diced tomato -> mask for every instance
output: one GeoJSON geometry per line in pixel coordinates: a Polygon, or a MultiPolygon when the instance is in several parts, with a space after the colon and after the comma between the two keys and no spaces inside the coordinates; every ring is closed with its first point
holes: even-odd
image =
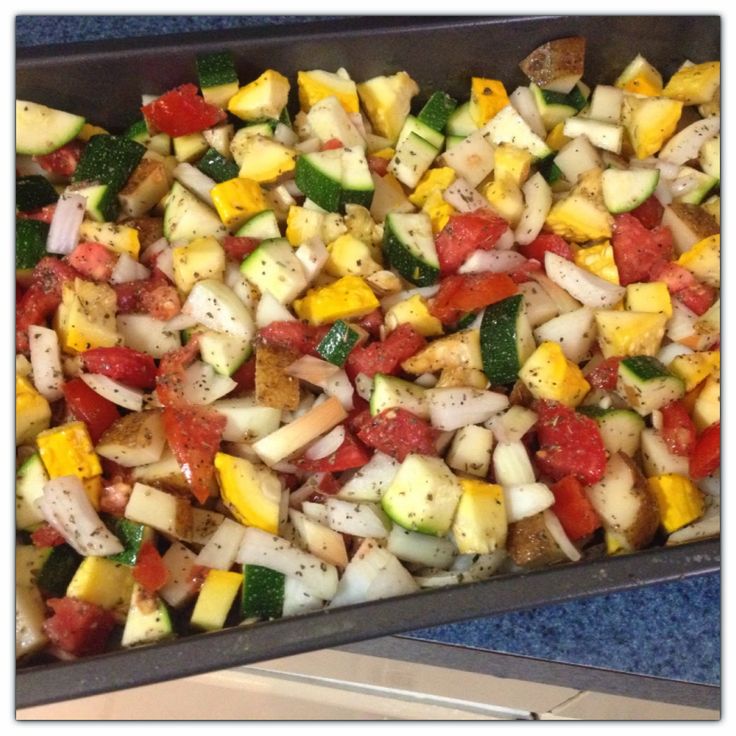
{"type": "Polygon", "coordinates": [[[703,315],[714,303],[717,297],[717,290],[705,283],[696,283],[680,291],[676,294],[676,298],[683,303],[686,307],[699,316],[703,315]]]}
{"type": "Polygon", "coordinates": [[[517,285],[509,275],[504,273],[475,273],[463,275],[451,275],[441,280],[439,292],[429,302],[429,311],[446,325],[454,324],[464,314],[478,310],[515,294],[518,290],[517,285]]]}
{"type": "Polygon", "coordinates": [[[143,106],[141,110],[148,125],[157,131],[162,132],[174,137],[192,134],[208,129],[227,118],[225,111],[207,102],[197,94],[197,87],[193,84],[185,84],[171,90],[148,104],[143,106]]]}
{"type": "Polygon", "coordinates": [[[141,313],[146,313],[159,320],[166,321],[177,315],[181,309],[181,300],[177,290],[159,269],[153,268],[151,278],[118,284],[112,287],[116,290],[118,311],[120,314],[141,313]]]}
{"type": "Polygon", "coordinates": [[[358,410],[353,410],[348,416],[346,423],[351,430],[357,434],[359,434],[362,429],[372,421],[372,416],[369,408],[366,406],[358,410]]]}
{"type": "Polygon", "coordinates": [[[543,268],[542,264],[536,259],[527,259],[525,262],[517,266],[508,272],[509,277],[516,283],[519,284],[533,280],[532,274],[542,272],[543,268]]]}
{"type": "Polygon", "coordinates": [[[347,359],[346,368],[352,381],[359,372],[371,377],[377,373],[396,374],[399,370],[402,362],[411,357],[426,345],[426,339],[409,324],[405,323],[400,325],[382,341],[375,341],[358,347],[352,350],[347,359]]]}
{"type": "Polygon", "coordinates": [[[207,576],[208,570],[210,569],[204,566],[195,564],[192,567],[189,574],[189,581],[191,589],[194,593],[199,592],[207,576]]]}
{"type": "Polygon", "coordinates": [[[93,390],[80,378],[74,378],[64,383],[62,388],[68,409],[75,418],[86,425],[93,443],[97,442],[104,433],[120,416],[118,409],[116,405],[93,390]]]}
{"type": "Polygon", "coordinates": [[[186,369],[199,354],[199,335],[195,334],[184,346],[170,351],[163,356],[159,363],[156,381],[156,393],[159,400],[164,406],[189,406],[184,400],[184,383],[186,375],[186,369]]]}
{"type": "Polygon", "coordinates": [[[146,353],[127,347],[102,347],[88,350],[81,354],[81,359],[84,366],[89,372],[102,374],[129,386],[146,389],[151,389],[155,387],[158,368],[153,358],[146,353]]]}
{"type": "Polygon", "coordinates": [[[683,401],[676,400],[661,408],[662,420],[662,426],[660,432],[663,439],[672,453],[681,456],[689,456],[695,446],[697,431],[694,423],[683,401]]]}
{"type": "Polygon", "coordinates": [[[118,255],[101,244],[92,242],[83,242],[78,244],[66,258],[67,262],[84,276],[95,281],[108,281],[117,262],[118,255]]]}
{"type": "Polygon", "coordinates": [[[369,155],[367,157],[367,161],[370,171],[381,177],[385,176],[388,170],[389,159],[381,156],[369,155]]]}
{"type": "Polygon", "coordinates": [[[51,153],[34,157],[37,162],[46,170],[52,173],[68,178],[72,176],[75,172],[85,146],[84,142],[78,139],[74,139],[51,153]]]}
{"type": "Polygon", "coordinates": [[[434,456],[438,455],[435,443],[439,434],[437,430],[424,420],[408,411],[400,408],[389,408],[372,418],[358,433],[358,438],[365,444],[397,459],[402,462],[408,454],[415,453],[423,455],[434,456]]]}
{"type": "Polygon", "coordinates": [[[271,345],[280,347],[304,354],[311,352],[318,343],[315,341],[316,333],[315,328],[305,323],[297,321],[275,321],[260,329],[257,334],[263,341],[271,345]]]}
{"type": "Polygon", "coordinates": [[[605,471],[607,456],[597,423],[591,419],[558,402],[550,401],[539,401],[534,405],[538,415],[537,432],[540,448],[535,455],[541,469],[555,480],[560,480],[567,475],[573,475],[585,485],[595,483],[603,477],[605,471]]]}
{"type": "Polygon", "coordinates": [[[116,623],[114,613],[96,604],[70,597],[52,598],[46,602],[54,613],[44,623],[44,630],[53,644],[63,651],[76,656],[92,655],[103,652],[116,623]]]}
{"type": "Polygon", "coordinates": [[[38,220],[50,224],[56,209],[56,203],[28,212],[16,212],[16,217],[20,219],[29,219],[38,220]]]}
{"type": "Polygon", "coordinates": [[[257,248],[260,240],[256,238],[227,235],[224,239],[222,245],[226,253],[227,257],[239,263],[243,261],[243,259],[257,248]]]}
{"type": "Polygon", "coordinates": [[[574,542],[588,536],[601,527],[601,520],[586,495],[584,487],[574,475],[568,475],[551,485],[551,489],[555,497],[555,502],[551,509],[558,518],[566,534],[574,542]]]}
{"type": "Polygon", "coordinates": [[[248,392],[255,389],[255,357],[253,356],[243,363],[242,365],[231,377],[238,385],[237,392],[248,392]]]}
{"type": "Polygon", "coordinates": [[[303,456],[294,463],[301,469],[307,471],[325,473],[338,472],[362,467],[370,460],[371,454],[350,432],[346,431],[345,439],[336,451],[326,457],[315,460],[311,460],[303,456]]]}
{"type": "Polygon", "coordinates": [[[344,144],[339,139],[335,138],[331,138],[323,143],[320,148],[321,151],[333,150],[343,148],[344,144]]]}
{"type": "Polygon", "coordinates": [[[474,250],[491,250],[508,227],[508,223],[502,218],[483,209],[470,213],[451,215],[448,222],[436,238],[436,248],[442,274],[455,273],[474,250]]]}
{"type": "Polygon", "coordinates": [[[163,411],[163,424],[168,444],[177,460],[194,496],[200,503],[204,503],[209,497],[214,477],[214,458],[219,449],[227,420],[224,416],[207,407],[201,406],[178,407],[166,406],[163,411]]]}
{"type": "Polygon", "coordinates": [[[612,357],[605,359],[589,372],[585,376],[589,384],[594,388],[609,391],[615,390],[617,385],[618,371],[621,357],[612,357]]]}
{"type": "Polygon", "coordinates": [[[136,557],[136,562],[132,573],[134,578],[144,589],[148,594],[154,594],[164,586],[168,582],[169,576],[169,572],[167,567],[161,556],[155,546],[152,542],[144,542],[141,546],[136,557]]]}
{"type": "Polygon", "coordinates": [[[670,259],[672,252],[672,236],[669,228],[661,226],[650,230],[643,226],[641,222],[629,213],[615,215],[612,242],[615,262],[618,270],[620,283],[624,286],[631,283],[649,281],[655,268],[663,262],[670,259]]]}
{"type": "Polygon", "coordinates": [[[119,481],[104,484],[100,497],[100,511],[119,517],[123,516],[132,491],[132,486],[128,483],[119,481]]]}
{"type": "Polygon", "coordinates": [[[324,472],[319,479],[318,486],[320,493],[327,495],[334,495],[339,491],[342,486],[331,472],[324,472]]]}
{"type": "Polygon", "coordinates": [[[720,428],[720,420],[704,429],[696,441],[689,458],[689,475],[696,480],[701,479],[713,474],[720,466],[720,449],[721,445],[720,428]]]}
{"type": "Polygon", "coordinates": [[[357,321],[358,326],[367,331],[372,338],[380,338],[380,330],[384,322],[384,315],[381,309],[377,308],[357,321]]]}
{"type": "Polygon", "coordinates": [[[676,294],[688,288],[697,284],[697,281],[692,273],[683,267],[671,261],[666,261],[658,264],[653,268],[650,274],[652,281],[660,281],[665,283],[668,289],[671,294],[676,294]]]}
{"type": "Polygon", "coordinates": [[[570,244],[563,238],[557,234],[545,232],[541,232],[534,241],[524,246],[519,246],[519,250],[526,258],[535,260],[544,264],[545,253],[549,251],[558,255],[570,261],[574,260],[574,253],[570,244]]]}
{"type": "Polygon", "coordinates": [[[31,541],[34,546],[39,547],[54,547],[65,543],[66,541],[62,534],[55,529],[54,527],[47,523],[43,523],[35,530],[31,533],[31,541]]]}
{"type": "Polygon", "coordinates": [[[655,195],[652,195],[640,205],[629,213],[640,221],[645,228],[652,229],[661,224],[664,208],[655,195]]]}

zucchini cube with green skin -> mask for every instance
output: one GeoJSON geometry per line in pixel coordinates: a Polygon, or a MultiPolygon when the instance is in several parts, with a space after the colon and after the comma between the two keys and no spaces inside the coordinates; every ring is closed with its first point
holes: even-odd
{"type": "Polygon", "coordinates": [[[581,406],[576,410],[594,419],[598,425],[602,440],[606,450],[611,455],[619,452],[623,452],[630,457],[634,457],[640,446],[641,434],[645,427],[645,423],[641,416],[634,411],[627,409],[603,409],[597,406],[581,406]]]}
{"type": "Polygon", "coordinates": [[[35,210],[54,203],[58,200],[59,196],[56,190],[50,182],[44,177],[40,175],[29,175],[16,178],[16,209],[22,212],[27,212],[35,210]]]}
{"type": "Polygon", "coordinates": [[[83,152],[72,178],[73,182],[82,182],[95,181],[109,186],[112,191],[116,193],[121,190],[134,170],[140,162],[146,150],[144,146],[124,136],[98,135],[90,139],[83,152]]]}
{"type": "Polygon", "coordinates": [[[361,339],[361,335],[347,323],[342,320],[337,320],[317,346],[316,351],[319,355],[329,362],[342,367],[345,363],[351,351],[361,339]]]}
{"type": "Polygon", "coordinates": [[[67,544],[62,544],[52,548],[48,556],[39,570],[36,581],[39,588],[45,595],[52,597],[63,597],[70,583],[82,561],[83,557],[67,544]]]}
{"type": "Polygon", "coordinates": [[[133,588],[130,604],[122,636],[121,645],[125,647],[157,641],[173,635],[173,627],[166,604],[155,594],[148,593],[142,586],[136,583],[133,588]]]}
{"type": "Polygon", "coordinates": [[[412,531],[439,536],[444,536],[449,532],[462,491],[459,481],[444,462],[438,458],[412,454],[406,457],[393,480],[382,497],[381,504],[384,511],[396,524],[412,531]]]}
{"type": "Polygon", "coordinates": [[[425,213],[401,213],[393,212],[386,216],[382,246],[384,257],[399,274],[412,283],[418,286],[430,286],[439,280],[439,260],[437,255],[430,216],[425,213]]]}
{"type": "Polygon", "coordinates": [[[668,372],[661,362],[652,356],[640,355],[625,358],[619,363],[617,385],[617,391],[641,416],[646,416],[675,400],[682,398],[685,392],[683,380],[668,372]]]}
{"type": "Polygon", "coordinates": [[[200,237],[212,236],[219,240],[227,236],[227,231],[216,212],[201,201],[193,194],[178,182],[174,182],[166,202],[163,224],[163,234],[170,242],[183,241],[190,241],[200,237]]]}
{"type": "Polygon", "coordinates": [[[47,223],[38,220],[22,219],[16,219],[16,270],[31,270],[46,253],[46,243],[50,227],[47,223]]]}
{"type": "Polygon", "coordinates": [[[239,84],[232,54],[227,51],[207,54],[201,54],[197,56],[197,71],[199,84],[205,101],[218,107],[225,108],[230,99],[238,92],[239,84]]]}
{"type": "Polygon", "coordinates": [[[108,557],[110,560],[132,566],[136,564],[137,558],[143,543],[153,541],[154,534],[151,528],[143,524],[121,517],[110,517],[104,520],[114,533],[121,541],[124,547],[123,551],[108,557]]]}
{"type": "Polygon", "coordinates": [[[269,620],[281,617],[284,601],[285,575],[281,573],[262,566],[245,564],[243,568],[243,581],[241,605],[241,613],[243,619],[255,618],[269,620]]]}
{"type": "Polygon", "coordinates": [[[85,118],[29,101],[16,100],[16,115],[15,119],[16,141],[16,154],[43,155],[53,152],[70,141],[78,135],[85,123],[85,118]]]}
{"type": "Polygon", "coordinates": [[[239,167],[234,161],[227,159],[211,146],[197,163],[197,168],[216,182],[221,183],[238,177],[239,173],[239,167]]]}
{"type": "Polygon", "coordinates": [[[418,120],[433,129],[439,132],[443,132],[453,112],[457,109],[458,103],[456,100],[446,93],[441,91],[435,91],[430,97],[417,115],[418,120]]]}
{"type": "Polygon", "coordinates": [[[27,530],[44,521],[44,517],[36,507],[36,501],[43,496],[43,488],[45,483],[49,478],[39,453],[33,453],[21,466],[17,471],[15,492],[16,502],[16,528],[27,530]]]}
{"type": "Polygon", "coordinates": [[[262,292],[269,291],[281,304],[288,304],[307,287],[307,281],[302,264],[295,255],[293,249],[288,240],[281,238],[276,238],[260,242],[259,247],[250,254],[243,262],[241,266],[241,273],[262,292]]]}

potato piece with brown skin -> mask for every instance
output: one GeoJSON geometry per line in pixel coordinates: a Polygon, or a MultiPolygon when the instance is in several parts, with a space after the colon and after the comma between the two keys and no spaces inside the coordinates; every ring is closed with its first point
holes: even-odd
{"type": "Polygon", "coordinates": [[[300,400],[300,387],[298,379],[287,374],[285,370],[288,366],[300,357],[296,352],[277,346],[261,343],[256,346],[255,390],[257,404],[280,409],[293,410],[298,407],[300,400]]]}
{"type": "Polygon", "coordinates": [[[720,228],[714,217],[701,206],[693,204],[677,202],[671,202],[665,209],[661,223],[671,230],[673,237],[675,252],[682,253],[688,250],[699,241],[720,232],[720,228]]]}
{"type": "Polygon", "coordinates": [[[134,467],[154,463],[160,459],[166,442],[161,410],[148,410],[140,412],[132,412],[115,421],[104,433],[95,448],[98,454],[115,462],[124,467],[134,467]]]}
{"type": "Polygon", "coordinates": [[[127,219],[121,222],[122,225],[132,227],[138,230],[141,252],[150,245],[163,237],[163,219],[159,217],[147,216],[142,216],[135,218],[127,219]]]}
{"type": "Polygon", "coordinates": [[[586,43],[584,37],[574,36],[554,40],[540,46],[530,53],[519,65],[524,74],[533,82],[542,88],[567,94],[582,76],[584,71],[584,66],[586,43]]]}
{"type": "Polygon", "coordinates": [[[508,554],[517,565],[527,567],[542,567],[561,562],[567,559],[549,531],[545,522],[544,513],[541,512],[513,523],[508,526],[507,547],[508,554]]]}

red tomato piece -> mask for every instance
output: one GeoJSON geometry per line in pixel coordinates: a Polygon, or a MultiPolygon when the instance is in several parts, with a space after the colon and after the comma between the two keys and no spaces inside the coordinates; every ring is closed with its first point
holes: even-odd
{"type": "Polygon", "coordinates": [[[169,576],[169,572],[167,567],[161,556],[153,543],[149,542],[144,542],[137,553],[136,562],[132,572],[134,578],[144,589],[148,594],[154,594],[164,586],[168,582],[169,576]]]}
{"type": "Polygon", "coordinates": [[[697,284],[697,281],[692,273],[683,267],[671,261],[658,263],[652,270],[650,275],[652,281],[662,281],[667,285],[668,289],[671,294],[676,294],[688,288],[697,284]]]}
{"type": "Polygon", "coordinates": [[[640,205],[629,213],[640,221],[645,228],[652,229],[661,224],[664,208],[655,195],[652,195],[640,205]]]}
{"type": "Polygon", "coordinates": [[[699,316],[705,313],[714,303],[717,297],[717,290],[705,283],[696,283],[678,292],[676,298],[683,303],[686,307],[699,316]]]}
{"type": "Polygon", "coordinates": [[[426,345],[426,339],[409,324],[401,324],[382,341],[371,342],[352,350],[347,359],[346,368],[349,376],[353,379],[361,372],[372,378],[376,373],[396,374],[399,370],[402,362],[411,357],[426,345]]]}
{"type": "Polygon", "coordinates": [[[618,368],[622,357],[611,357],[605,359],[589,372],[585,377],[589,384],[594,388],[610,391],[615,390],[617,384],[618,368]]]}
{"type": "Polygon", "coordinates": [[[271,345],[280,347],[304,354],[311,352],[316,345],[315,339],[316,329],[307,324],[297,321],[276,321],[258,330],[258,336],[265,342],[271,345]]]}
{"type": "Polygon", "coordinates": [[[68,409],[75,418],[86,425],[93,443],[97,442],[104,433],[120,416],[117,406],[113,403],[100,395],[88,386],[82,379],[77,377],[65,382],[62,388],[68,409]]]}
{"type": "Polygon", "coordinates": [[[104,651],[108,640],[116,624],[114,614],[110,611],[90,602],[68,597],[62,598],[50,598],[47,603],[54,613],[44,622],[44,629],[52,644],[63,651],[76,656],[93,655],[104,651]]]}
{"type": "Polygon", "coordinates": [[[315,460],[311,460],[305,457],[298,459],[295,464],[301,469],[312,472],[325,473],[338,472],[363,467],[371,459],[371,454],[350,432],[346,431],[345,439],[338,449],[329,456],[315,460]]]}
{"type": "Polygon", "coordinates": [[[713,474],[720,466],[720,450],[721,446],[720,427],[720,420],[704,429],[696,441],[689,458],[689,475],[696,480],[701,479],[713,474]]]}
{"type": "Polygon", "coordinates": [[[367,331],[372,338],[380,338],[380,330],[384,322],[384,316],[383,311],[379,308],[361,318],[357,322],[358,326],[367,331]]]}
{"type": "Polygon", "coordinates": [[[620,282],[623,287],[631,283],[649,281],[655,268],[671,258],[673,245],[671,232],[668,228],[661,226],[649,231],[637,218],[628,213],[615,216],[614,221],[612,244],[616,265],[618,269],[620,282]]]}
{"type": "Polygon", "coordinates": [[[213,410],[203,406],[175,407],[168,406],[163,409],[163,424],[168,444],[177,460],[194,496],[200,503],[204,503],[209,497],[214,477],[214,458],[219,449],[227,419],[213,410]]]}
{"type": "Polygon", "coordinates": [[[568,475],[550,486],[555,498],[555,502],[551,509],[558,518],[566,534],[573,542],[585,538],[601,527],[601,521],[597,513],[585,494],[584,487],[574,475],[568,475]]]}
{"type": "Polygon", "coordinates": [[[335,138],[331,138],[323,143],[320,148],[321,151],[333,150],[343,148],[344,144],[339,139],[335,138]]]}
{"type": "Polygon", "coordinates": [[[85,147],[85,143],[79,139],[74,139],[58,149],[46,155],[35,156],[34,159],[46,170],[52,173],[68,178],[72,176],[75,172],[82,153],[85,147]]]}
{"type": "Polygon", "coordinates": [[[118,314],[146,313],[159,320],[166,321],[177,315],[181,309],[181,300],[177,290],[159,269],[154,268],[150,278],[113,285],[117,296],[118,314]]]}
{"type": "Polygon", "coordinates": [[[540,445],[536,458],[541,469],[555,480],[560,480],[567,475],[573,475],[585,485],[598,482],[604,475],[607,457],[605,448],[596,421],[560,403],[552,401],[541,401],[536,403],[535,408],[538,414],[537,435],[540,445]]]}
{"type": "Polygon", "coordinates": [[[426,421],[406,410],[399,408],[390,408],[373,417],[370,422],[364,425],[358,433],[358,438],[366,445],[389,455],[400,461],[404,460],[406,456],[412,453],[433,456],[437,456],[436,442],[439,432],[426,421]]]}
{"type": "Polygon", "coordinates": [[[239,263],[248,255],[254,251],[258,246],[260,240],[256,238],[227,235],[224,239],[222,245],[226,253],[227,257],[239,263]]]}
{"type": "Polygon", "coordinates": [[[339,491],[342,486],[331,472],[324,472],[319,479],[318,486],[320,493],[327,495],[334,495],[339,491]]]}
{"type": "Polygon", "coordinates": [[[147,389],[155,388],[158,368],[153,358],[148,354],[126,347],[103,347],[88,350],[81,354],[81,359],[85,368],[92,373],[99,373],[132,387],[147,389]]]}
{"type": "Polygon", "coordinates": [[[534,241],[524,246],[519,246],[519,250],[526,258],[535,260],[544,264],[545,253],[549,251],[558,255],[570,261],[574,260],[574,253],[572,247],[565,239],[558,235],[553,233],[541,232],[534,241]]]}
{"type": "Polygon", "coordinates": [[[683,401],[676,400],[661,408],[662,420],[662,426],[660,432],[663,439],[672,453],[681,456],[689,456],[695,446],[697,431],[695,425],[683,401]]]}
{"type": "Polygon", "coordinates": [[[382,157],[383,156],[367,155],[367,161],[370,171],[381,177],[385,176],[387,174],[388,170],[389,159],[382,157]]]}
{"type": "Polygon", "coordinates": [[[470,213],[451,215],[448,222],[436,238],[436,248],[442,274],[455,273],[471,253],[476,250],[491,250],[508,227],[508,223],[502,218],[483,209],[470,213]]]}
{"type": "Polygon", "coordinates": [[[81,242],[75,248],[66,258],[67,262],[85,277],[95,281],[108,281],[117,262],[118,255],[103,245],[92,242],[81,242]]]}
{"type": "Polygon", "coordinates": [[[165,406],[188,406],[183,398],[184,392],[185,370],[199,354],[199,337],[196,333],[184,346],[168,352],[161,359],[159,363],[156,381],[156,391],[159,401],[165,406]]]}
{"type": "Polygon", "coordinates": [[[155,100],[140,108],[149,127],[174,137],[191,134],[205,130],[225,120],[227,116],[225,112],[214,105],[207,103],[202,96],[197,95],[197,87],[193,84],[184,84],[169,91],[155,100]]]}
{"type": "Polygon", "coordinates": [[[243,364],[231,377],[238,385],[237,392],[247,392],[255,390],[255,357],[253,356],[243,363],[243,364]]]}
{"type": "Polygon", "coordinates": [[[31,541],[34,546],[39,547],[54,547],[65,543],[66,541],[62,534],[55,529],[54,527],[47,523],[43,523],[35,530],[31,533],[31,541]]]}
{"type": "Polygon", "coordinates": [[[16,217],[20,219],[29,219],[38,220],[50,224],[56,209],[56,204],[54,203],[30,212],[16,212],[16,217]]]}
{"type": "Polygon", "coordinates": [[[115,481],[104,485],[100,497],[100,511],[119,517],[123,516],[132,491],[132,486],[128,483],[121,481],[115,481]]]}
{"type": "Polygon", "coordinates": [[[504,273],[476,273],[463,275],[452,275],[442,279],[439,291],[429,302],[429,311],[445,324],[452,324],[465,314],[478,310],[515,294],[518,290],[517,285],[509,275],[504,273]]]}
{"type": "Polygon", "coordinates": [[[529,259],[528,260],[508,272],[509,277],[516,283],[519,284],[533,280],[532,274],[544,271],[543,270],[543,266],[537,259],[529,259]]]}

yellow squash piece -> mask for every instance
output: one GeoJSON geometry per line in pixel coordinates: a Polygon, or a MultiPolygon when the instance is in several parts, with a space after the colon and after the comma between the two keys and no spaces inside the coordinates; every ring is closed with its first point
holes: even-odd
{"type": "Polygon", "coordinates": [[[412,98],[419,93],[419,88],[416,82],[404,70],[390,76],[377,76],[358,85],[358,94],[375,133],[388,139],[391,144],[395,143],[406,119],[410,112],[412,98]]]}
{"type": "Polygon", "coordinates": [[[227,109],[232,113],[243,120],[252,121],[264,118],[278,119],[283,109],[287,105],[290,86],[289,80],[277,71],[270,68],[254,81],[240,88],[236,94],[229,100],[227,109]]]}
{"type": "Polygon", "coordinates": [[[631,93],[648,96],[657,96],[662,93],[663,85],[662,77],[658,70],[647,61],[642,55],[638,54],[627,66],[616,80],[614,86],[631,93]]]}
{"type": "Polygon", "coordinates": [[[698,431],[701,431],[715,422],[720,420],[720,409],[721,405],[720,396],[720,375],[710,375],[706,380],[695,401],[692,414],[693,420],[698,431]]]}
{"type": "Polygon", "coordinates": [[[495,212],[508,222],[511,228],[515,228],[518,224],[524,210],[524,199],[521,190],[515,180],[509,176],[499,177],[496,173],[493,180],[487,184],[482,193],[488,201],[495,212]]]}
{"type": "Polygon", "coordinates": [[[720,350],[700,351],[675,357],[668,366],[669,371],[683,380],[685,387],[685,391],[689,392],[710,376],[720,374],[720,350]]]}
{"type": "Polygon", "coordinates": [[[622,121],[628,134],[628,138],[636,158],[643,159],[656,154],[664,144],[675,132],[682,113],[683,102],[662,97],[637,98],[632,95],[625,95],[622,111],[622,121]]]}
{"type": "Polygon", "coordinates": [[[332,276],[339,277],[350,275],[354,275],[366,277],[381,270],[382,266],[373,259],[373,251],[369,245],[351,234],[347,233],[328,244],[327,249],[329,253],[329,257],[324,267],[325,271],[332,276]]]}
{"type": "Polygon", "coordinates": [[[312,70],[310,71],[299,71],[297,75],[298,94],[301,111],[308,112],[314,104],[325,98],[335,96],[347,113],[355,113],[359,111],[359,101],[356,84],[353,80],[347,79],[339,74],[320,70],[312,70]]]}
{"type": "Polygon", "coordinates": [[[134,583],[132,572],[132,567],[101,557],[92,556],[84,558],[68,585],[66,592],[66,596],[80,599],[95,604],[112,611],[120,618],[124,618],[129,606],[134,583]]]}
{"type": "Polygon", "coordinates": [[[435,192],[442,192],[454,182],[457,177],[455,170],[449,167],[440,167],[430,169],[423,175],[413,192],[409,196],[409,201],[418,207],[423,207],[431,195],[435,192]]]}
{"type": "Polygon", "coordinates": [[[88,479],[101,475],[102,470],[99,458],[95,450],[86,426],[83,422],[79,421],[61,425],[41,432],[36,439],[42,461],[51,479],[69,475],[74,475],[82,479],[88,479]]]}
{"type": "Polygon", "coordinates": [[[498,80],[476,77],[472,77],[471,82],[470,105],[470,114],[477,126],[481,127],[494,117],[501,109],[510,103],[504,84],[498,80]]]}
{"type": "Polygon", "coordinates": [[[285,235],[292,246],[297,247],[311,238],[316,237],[322,237],[323,226],[325,219],[325,214],[316,210],[312,210],[296,205],[291,205],[288,210],[285,235]]]}
{"type": "Polygon", "coordinates": [[[274,534],[278,534],[279,524],[279,513],[281,497],[281,485],[279,479],[270,471],[264,467],[257,466],[245,459],[218,452],[214,462],[223,502],[239,522],[245,525],[257,527],[274,534]]]}
{"type": "Polygon", "coordinates": [[[676,263],[694,274],[696,278],[715,288],[720,288],[720,234],[715,234],[700,241],[680,256],[676,263]]]}
{"type": "Polygon", "coordinates": [[[260,135],[254,135],[246,139],[241,149],[239,177],[255,180],[260,183],[272,183],[282,175],[294,170],[296,163],[297,154],[295,150],[271,138],[260,135]]]}
{"type": "Polygon", "coordinates": [[[687,477],[677,474],[665,474],[647,478],[649,488],[657,502],[660,512],[662,526],[667,533],[671,533],[695,521],[703,515],[705,508],[705,498],[703,492],[687,477]]]}
{"type": "Polygon", "coordinates": [[[392,306],[385,315],[385,325],[388,330],[392,331],[401,324],[409,324],[422,335],[426,337],[442,335],[444,331],[441,321],[430,313],[425,299],[421,295],[417,294],[392,306]]]}
{"type": "Polygon", "coordinates": [[[173,267],[175,282],[178,288],[184,293],[188,293],[197,281],[212,278],[222,280],[224,275],[226,264],[225,250],[213,236],[205,236],[196,239],[185,245],[173,248],[173,267]]]}
{"type": "Polygon", "coordinates": [[[255,180],[237,177],[217,184],[210,192],[216,210],[223,224],[230,229],[238,228],[251,217],[267,208],[265,197],[259,183],[255,180]]]}
{"type": "Polygon", "coordinates": [[[75,279],[73,284],[65,284],[62,289],[62,302],[57,311],[55,322],[62,349],[72,353],[82,352],[97,347],[112,347],[121,343],[123,338],[118,334],[116,321],[117,303],[116,293],[112,287],[103,283],[95,283],[81,279],[75,279]]]}
{"type": "Polygon", "coordinates": [[[494,177],[501,180],[507,177],[511,179],[519,188],[528,178],[530,173],[533,156],[528,150],[520,148],[510,143],[504,143],[496,147],[494,154],[494,177]]]}
{"type": "Polygon", "coordinates": [[[627,310],[632,311],[658,313],[664,314],[668,318],[672,316],[672,304],[669,290],[664,282],[652,281],[654,282],[632,283],[626,286],[625,306],[627,310]]]}
{"type": "Polygon", "coordinates": [[[539,399],[554,400],[574,408],[580,403],[591,388],[578,366],[566,358],[559,344],[548,341],[541,343],[525,362],[518,375],[535,398],[539,399]]]}
{"type": "Polygon", "coordinates": [[[720,85],[720,62],[712,61],[681,68],[671,78],[662,92],[663,96],[678,100],[687,105],[695,105],[707,103],[711,101],[720,85]]]}
{"type": "Polygon", "coordinates": [[[293,305],[298,317],[314,326],[330,323],[340,319],[348,319],[361,317],[371,312],[380,306],[378,299],[370,288],[360,276],[349,275],[342,278],[329,285],[309,290],[304,298],[295,300],[293,305]]]}
{"type": "Polygon", "coordinates": [[[429,194],[422,207],[422,211],[428,215],[432,224],[432,230],[435,235],[442,231],[449,221],[450,217],[456,212],[455,208],[444,200],[442,191],[436,190],[429,194]]]}
{"type": "Polygon", "coordinates": [[[461,554],[488,554],[497,549],[505,549],[507,533],[507,520],[503,490],[500,485],[488,483],[481,480],[466,478],[459,478],[462,491],[453,522],[452,531],[455,542],[461,554]]]}
{"type": "Polygon", "coordinates": [[[664,334],[667,321],[666,315],[643,312],[613,310],[596,310],[595,319],[598,331],[598,342],[604,357],[647,355],[654,356],[659,351],[664,334]]]}
{"type": "Polygon", "coordinates": [[[109,222],[100,223],[84,220],[80,227],[80,241],[96,242],[105,246],[118,253],[126,253],[134,259],[138,259],[140,248],[139,232],[136,228],[109,222]]]}
{"type": "Polygon", "coordinates": [[[15,423],[16,445],[20,445],[32,442],[40,432],[47,429],[50,423],[51,413],[49,402],[40,394],[36,390],[32,384],[27,378],[16,375],[15,423]]]}
{"type": "Polygon", "coordinates": [[[558,151],[566,145],[571,139],[564,135],[564,121],[555,125],[548,134],[545,142],[553,150],[558,151]]]}
{"type": "Polygon", "coordinates": [[[191,624],[196,628],[209,631],[223,628],[228,614],[238,593],[243,580],[242,573],[212,569],[208,572],[197,599],[191,618],[191,624]]]}
{"type": "Polygon", "coordinates": [[[610,242],[608,241],[600,244],[584,248],[580,248],[575,254],[575,264],[587,270],[597,276],[614,284],[619,285],[620,283],[618,270],[614,258],[613,248],[610,242]]]}

